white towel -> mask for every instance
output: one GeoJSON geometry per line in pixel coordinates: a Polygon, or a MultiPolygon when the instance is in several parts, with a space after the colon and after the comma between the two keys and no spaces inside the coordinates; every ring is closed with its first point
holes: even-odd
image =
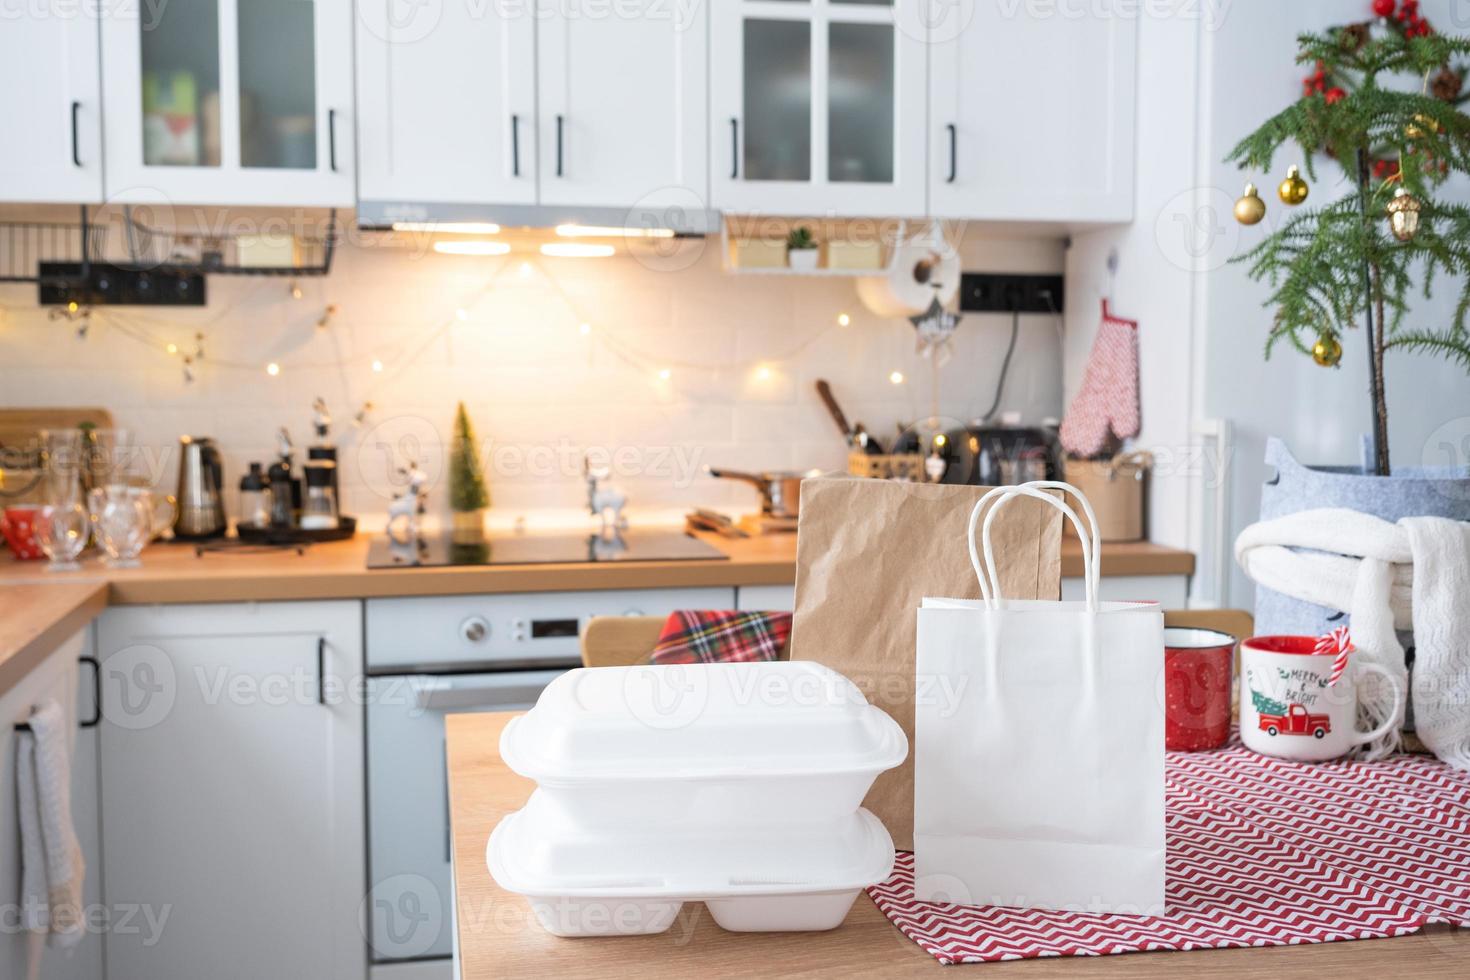
{"type": "MultiPolygon", "coordinates": [[[[1417,661],[1411,694],[1418,737],[1441,759],[1459,769],[1470,769],[1470,602],[1470,524],[1432,517],[1406,518],[1396,524],[1349,509],[1315,509],[1253,524],[1242,530],[1234,546],[1238,563],[1254,581],[1278,592],[1349,614],[1352,640],[1360,656],[1389,670],[1406,690],[1408,683],[1404,652],[1394,631],[1413,629],[1417,661]],[[1304,548],[1323,553],[1299,552],[1291,548],[1304,548]]],[[[1366,721],[1375,726],[1388,718],[1393,708],[1392,692],[1379,688],[1359,704],[1366,721]]],[[[1363,758],[1378,759],[1398,749],[1401,738],[1396,730],[1359,750],[1363,758]]]]}
{"type": "Polygon", "coordinates": [[[49,944],[60,949],[74,946],[83,936],[82,913],[84,862],[72,820],[70,798],[69,724],[64,710],[52,699],[35,709],[28,720],[32,732],[21,732],[18,739],[17,782],[22,851],[22,923],[28,931],[49,933],[49,944]]]}

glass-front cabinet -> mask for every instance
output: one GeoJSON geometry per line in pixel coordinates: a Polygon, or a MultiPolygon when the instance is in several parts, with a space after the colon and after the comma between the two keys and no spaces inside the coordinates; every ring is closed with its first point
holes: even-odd
{"type": "Polygon", "coordinates": [[[711,175],[713,207],[729,212],[840,215],[921,214],[925,211],[925,32],[920,18],[908,16],[907,0],[726,0],[711,7],[711,175]]]}
{"type": "Polygon", "coordinates": [[[103,75],[106,97],[107,199],[127,203],[296,206],[351,206],[354,200],[353,167],[352,13],[350,0],[170,0],[165,4],[131,0],[102,22],[103,75]]]}

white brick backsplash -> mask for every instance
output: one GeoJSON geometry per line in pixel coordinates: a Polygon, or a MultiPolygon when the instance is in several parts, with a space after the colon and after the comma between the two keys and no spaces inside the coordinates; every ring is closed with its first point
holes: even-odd
{"type": "MultiPolygon", "coordinates": [[[[812,389],[815,378],[828,378],[851,419],[888,439],[896,424],[931,413],[932,380],[929,362],[917,356],[909,323],[878,318],[863,309],[850,280],[726,275],[720,268],[718,239],[710,239],[693,267],[663,272],[628,256],[603,261],[531,260],[531,275],[520,275],[521,259],[467,260],[367,246],[344,247],[329,278],[299,280],[304,298],[291,300],[285,279],[211,277],[207,309],[103,309],[85,341],[35,306],[35,287],[0,286],[0,406],[105,406],[149,448],[163,486],[172,487],[179,434],[213,435],[224,450],[229,509],[235,511],[237,483],[249,460],[269,461],[279,426],[288,426],[304,459],[314,396],[328,400],[342,462],[342,506],[378,527],[393,487],[377,438],[406,431],[421,435],[431,471],[442,474],[455,403],[464,400],[483,447],[499,524],[531,511],[578,513],[586,498],[578,461],[585,447],[624,451],[632,471],[614,479],[631,498],[631,512],[669,516],[696,504],[752,511],[758,502],[754,488],[702,475],[705,464],[748,470],[844,468],[846,448],[812,389]],[[196,329],[207,333],[194,385],[184,385],[179,361],[160,350],[169,341],[191,351],[196,329]],[[158,346],[150,348],[125,335],[108,320],[145,330],[158,346]],[[368,398],[375,406],[362,430],[350,421],[368,398]],[[328,302],[339,307],[326,329],[315,326],[328,302]],[[263,371],[271,359],[283,366],[278,378],[263,371]],[[895,368],[908,379],[901,387],[887,381],[895,368]],[[832,327],[841,311],[852,317],[847,328],[832,327]],[[374,357],[388,370],[371,372],[374,357]]],[[[1008,318],[969,316],[963,321],[940,377],[940,413],[962,419],[988,408],[1009,328],[1008,318]]],[[[1061,413],[1060,343],[1049,318],[1027,317],[1002,406],[1033,420],[1061,413]]],[[[1058,240],[985,240],[972,231],[963,248],[966,268],[1056,272],[1064,265],[1058,240]]],[[[434,516],[448,510],[442,478],[430,494],[434,516]]]]}

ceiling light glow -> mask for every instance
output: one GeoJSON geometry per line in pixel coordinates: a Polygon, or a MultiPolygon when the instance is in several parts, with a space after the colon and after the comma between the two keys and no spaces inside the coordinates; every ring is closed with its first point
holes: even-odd
{"type": "Polygon", "coordinates": [[[434,243],[433,248],[436,253],[448,255],[471,256],[495,256],[508,254],[511,250],[511,246],[506,242],[484,241],[448,241],[434,243]]]}
{"type": "Polygon", "coordinates": [[[614,246],[605,244],[579,243],[547,243],[540,246],[539,250],[541,254],[550,257],[573,258],[591,258],[612,256],[615,252],[614,246]]]}

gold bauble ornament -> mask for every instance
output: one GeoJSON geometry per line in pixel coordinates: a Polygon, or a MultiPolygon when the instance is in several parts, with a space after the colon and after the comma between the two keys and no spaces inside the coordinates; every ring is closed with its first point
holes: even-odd
{"type": "Polygon", "coordinates": [[[1420,225],[1421,202],[1403,187],[1398,187],[1395,192],[1394,197],[1386,207],[1390,228],[1396,239],[1402,242],[1408,242],[1417,235],[1420,225]]]}
{"type": "Polygon", "coordinates": [[[1278,195],[1282,202],[1291,206],[1299,205],[1306,200],[1309,192],[1309,187],[1307,183],[1300,175],[1299,168],[1293,164],[1288,170],[1286,178],[1282,181],[1278,188],[1278,195]]]}
{"type": "Polygon", "coordinates": [[[1414,122],[1407,125],[1404,130],[1406,138],[1413,140],[1423,137],[1425,129],[1433,133],[1438,133],[1440,128],[1438,122],[1433,119],[1422,114],[1417,113],[1413,116],[1414,122]]]}
{"type": "Polygon", "coordinates": [[[1266,206],[1252,183],[1246,183],[1242,196],[1234,204],[1234,216],[1239,223],[1246,225],[1254,225],[1260,222],[1266,213],[1266,206]]]}
{"type": "Polygon", "coordinates": [[[1323,367],[1334,367],[1338,365],[1342,355],[1342,346],[1338,340],[1332,333],[1323,332],[1312,347],[1312,355],[1316,364],[1323,367]]]}

